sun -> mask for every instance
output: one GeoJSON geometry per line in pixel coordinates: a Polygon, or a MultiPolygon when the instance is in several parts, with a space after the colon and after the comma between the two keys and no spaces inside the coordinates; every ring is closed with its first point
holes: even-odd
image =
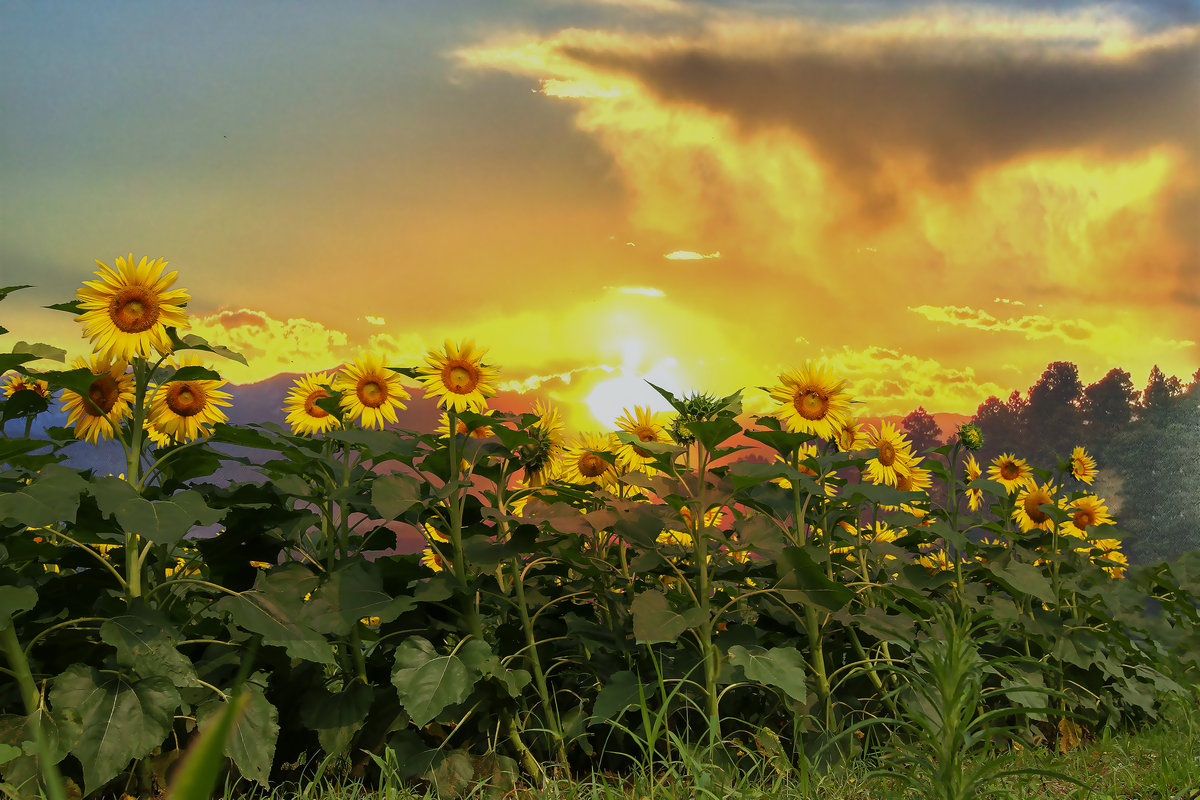
{"type": "Polygon", "coordinates": [[[134,398],[134,378],[123,361],[114,362],[100,355],[94,355],[90,362],[81,357],[73,362],[72,367],[89,369],[95,378],[89,387],[86,398],[72,390],[64,390],[62,397],[63,408],[68,414],[68,425],[74,425],[76,438],[94,443],[113,438],[115,428],[131,415],[134,398]]]}
{"type": "Polygon", "coordinates": [[[327,372],[309,373],[296,380],[285,401],[283,409],[286,413],[286,420],[296,435],[313,435],[341,427],[341,423],[338,417],[316,404],[318,400],[331,398],[330,389],[331,380],[327,372]]]}
{"type": "Polygon", "coordinates": [[[444,408],[460,412],[466,410],[481,412],[486,409],[488,397],[495,395],[497,390],[494,382],[499,376],[499,370],[482,362],[487,348],[477,349],[473,341],[467,340],[457,345],[446,339],[443,353],[433,349],[427,353],[425,359],[429,366],[417,369],[420,382],[424,384],[427,397],[435,397],[444,408]]]}
{"type": "Polygon", "coordinates": [[[353,363],[345,367],[335,377],[332,388],[341,394],[340,405],[351,420],[358,420],[366,428],[382,429],[385,423],[397,423],[396,409],[405,410],[404,402],[410,397],[402,385],[399,374],[384,366],[381,355],[364,353],[353,363]]]}
{"type": "Polygon", "coordinates": [[[129,361],[138,356],[147,358],[155,351],[164,355],[172,350],[166,331],[168,327],[183,328],[188,324],[183,307],[190,297],[186,290],[169,288],[176,282],[177,272],[162,274],[167,261],[142,258],[135,267],[131,253],[127,259],[117,257],[114,268],[97,261],[101,268],[95,273],[101,280],[87,282],[77,291],[78,307],[84,312],[75,319],[84,325],[84,334],[94,345],[96,354],[114,360],[129,361]]]}

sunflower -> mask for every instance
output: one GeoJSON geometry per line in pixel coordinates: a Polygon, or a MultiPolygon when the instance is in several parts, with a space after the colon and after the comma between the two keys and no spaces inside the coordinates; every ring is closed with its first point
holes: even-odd
{"type": "Polygon", "coordinates": [[[287,395],[283,409],[287,415],[286,419],[295,435],[313,435],[341,427],[339,418],[317,405],[317,401],[332,396],[327,388],[331,381],[327,372],[308,374],[296,380],[293,387],[287,395]]]}
{"type": "Polygon", "coordinates": [[[996,481],[1002,484],[1010,494],[1020,488],[1034,483],[1032,468],[1022,459],[1016,458],[1014,454],[1004,453],[994,458],[988,470],[988,478],[996,481]]]}
{"type": "Polygon", "coordinates": [[[424,358],[429,366],[418,369],[419,378],[425,385],[426,397],[435,396],[443,407],[460,411],[468,409],[480,412],[486,408],[487,398],[495,394],[496,389],[492,382],[498,377],[498,370],[481,362],[487,349],[476,350],[474,343],[468,339],[457,346],[447,339],[444,344],[444,354],[431,349],[424,358]]]}
{"type": "Polygon", "coordinates": [[[771,398],[781,404],[774,412],[785,422],[791,431],[810,433],[825,439],[833,439],[839,427],[844,425],[850,410],[851,395],[844,391],[845,381],[822,364],[814,365],[809,361],[799,369],[780,375],[781,384],[770,390],[771,398]]]}
{"type": "Polygon", "coordinates": [[[1108,509],[1103,500],[1094,495],[1087,495],[1071,501],[1063,503],[1062,507],[1070,513],[1071,518],[1060,527],[1062,533],[1080,538],[1086,538],[1091,527],[1101,525],[1111,524],[1115,521],[1109,514],[1108,509]]]}
{"type": "Polygon", "coordinates": [[[95,273],[101,280],[86,281],[76,294],[83,313],[75,319],[84,324],[84,335],[95,344],[95,353],[110,359],[128,361],[137,356],[148,357],[154,349],[165,355],[172,350],[166,327],[186,327],[188,323],[182,307],[189,299],[188,291],[180,289],[170,290],[178,275],[175,271],[162,275],[167,262],[161,259],[151,261],[143,257],[135,267],[131,253],[127,260],[117,257],[114,268],[97,261],[101,268],[95,273]]]}
{"type": "Polygon", "coordinates": [[[359,420],[364,427],[381,429],[385,422],[397,423],[396,409],[407,408],[402,401],[408,400],[410,396],[402,386],[400,376],[395,372],[385,367],[381,357],[375,354],[362,353],[354,363],[343,368],[334,379],[332,388],[341,393],[340,405],[350,418],[359,420]]]}
{"type": "MultiPolygon", "coordinates": [[[[149,403],[148,423],[160,433],[179,443],[209,436],[212,425],[228,421],[221,407],[230,405],[231,394],[222,390],[226,380],[194,380],[170,380],[155,388],[149,403]]],[[[202,366],[199,357],[194,355],[186,355],[177,362],[180,369],[193,366],[202,366]]]]}
{"type": "Polygon", "coordinates": [[[50,392],[47,382],[29,377],[15,372],[8,379],[3,391],[6,396],[11,397],[20,391],[32,391],[42,398],[48,400],[50,392]]]}
{"type": "Polygon", "coordinates": [[[851,452],[868,447],[867,439],[862,426],[853,415],[846,414],[842,423],[836,430],[836,443],[840,452],[851,452]]]}
{"type": "Polygon", "coordinates": [[[1095,461],[1081,445],[1074,448],[1070,460],[1070,471],[1074,478],[1085,483],[1092,484],[1098,472],[1095,461]]]}
{"type": "Polygon", "coordinates": [[[912,451],[911,444],[903,434],[889,422],[883,422],[878,429],[869,426],[866,437],[866,447],[878,450],[878,454],[866,463],[866,475],[872,483],[892,486],[896,486],[901,476],[907,476],[911,474],[917,460],[912,451]]]}
{"type": "Polygon", "coordinates": [[[89,369],[96,378],[89,387],[86,400],[81,394],[65,389],[62,396],[63,408],[68,414],[67,423],[75,425],[75,434],[77,438],[96,443],[101,439],[107,440],[113,437],[114,427],[130,416],[134,395],[134,378],[123,361],[113,362],[101,355],[94,355],[90,363],[81,357],[75,360],[72,367],[89,369]]]}
{"type": "Polygon", "coordinates": [[[954,562],[950,560],[946,549],[938,549],[917,557],[916,562],[927,569],[931,573],[950,570],[955,568],[954,562]]]}
{"type": "Polygon", "coordinates": [[[567,449],[564,456],[564,478],[570,483],[594,483],[604,486],[615,482],[616,474],[612,465],[604,456],[615,453],[615,444],[611,436],[585,433],[580,435],[575,444],[567,449]]]}
{"type": "Polygon", "coordinates": [[[519,464],[524,471],[524,483],[531,487],[539,487],[558,476],[562,469],[565,446],[563,427],[558,415],[557,409],[550,405],[539,401],[534,410],[535,420],[526,431],[533,441],[527,444],[519,446],[516,453],[519,464]]]}
{"type": "MultiPolygon", "coordinates": [[[[457,418],[455,428],[458,435],[473,438],[486,438],[493,435],[492,427],[486,424],[473,428],[469,428],[466,422],[461,418],[457,418]]],[[[440,419],[439,426],[435,432],[442,436],[449,436],[449,413],[443,413],[440,419]]]]}
{"type": "Polygon", "coordinates": [[[1032,481],[1018,494],[1016,507],[1011,516],[1018,524],[1023,532],[1027,532],[1037,529],[1050,531],[1054,526],[1054,519],[1040,506],[1053,504],[1056,487],[1052,484],[1039,485],[1032,481]]]}
{"type": "Polygon", "coordinates": [[[1093,563],[1101,566],[1111,577],[1119,579],[1125,577],[1128,559],[1121,550],[1121,540],[1109,538],[1107,539],[1096,539],[1091,542],[1093,547],[1102,551],[1099,555],[1092,557],[1093,563]]]}
{"type": "MultiPolygon", "coordinates": [[[[810,459],[814,460],[820,455],[817,447],[811,443],[804,443],[798,447],[798,471],[815,479],[820,479],[819,473],[807,463],[810,459]]],[[[826,497],[832,497],[837,494],[838,486],[829,480],[825,480],[822,485],[826,497]]],[[[774,478],[771,482],[785,489],[792,489],[792,482],[785,477],[774,478]]],[[[776,454],[774,458],[775,463],[790,465],[790,461],[784,456],[776,454]]]]}
{"type": "Polygon", "coordinates": [[[429,523],[422,523],[422,531],[425,536],[427,543],[420,558],[420,563],[432,571],[437,572],[445,570],[449,564],[443,553],[444,548],[440,547],[450,543],[449,537],[438,530],[429,523]]]}
{"type": "MultiPolygon", "coordinates": [[[[670,440],[656,414],[647,407],[635,406],[632,413],[627,409],[623,409],[623,415],[615,421],[621,431],[635,435],[641,442],[669,443],[670,440]]],[[[619,467],[626,472],[645,468],[654,461],[654,454],[633,444],[621,444],[617,450],[617,462],[619,467]]]]}
{"type": "MultiPolygon", "coordinates": [[[[982,476],[982,471],[974,455],[969,453],[965,463],[965,481],[969,484],[982,476]]],[[[972,511],[978,511],[982,504],[983,498],[983,493],[981,489],[975,489],[967,488],[966,493],[968,498],[969,508],[972,511]]]]}

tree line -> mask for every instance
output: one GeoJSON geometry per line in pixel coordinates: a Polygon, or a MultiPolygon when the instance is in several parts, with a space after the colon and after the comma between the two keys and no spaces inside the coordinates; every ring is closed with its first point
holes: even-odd
{"type": "MultiPolygon", "coordinates": [[[[984,446],[977,455],[982,465],[1001,453],[1012,452],[1037,466],[1052,467],[1082,444],[1096,459],[1101,472],[1095,484],[1097,494],[1106,499],[1126,534],[1125,551],[1138,562],[1172,558],[1187,550],[1200,549],[1200,368],[1192,375],[1189,383],[1165,374],[1156,364],[1150,372],[1144,389],[1137,390],[1129,372],[1115,367],[1094,383],[1084,386],[1075,363],[1059,361],[1050,363],[1040,377],[1024,394],[1015,390],[1004,400],[992,395],[979,406],[971,420],[985,432],[984,446]]],[[[930,413],[919,407],[900,422],[918,452],[942,444],[939,428],[930,413]]]]}

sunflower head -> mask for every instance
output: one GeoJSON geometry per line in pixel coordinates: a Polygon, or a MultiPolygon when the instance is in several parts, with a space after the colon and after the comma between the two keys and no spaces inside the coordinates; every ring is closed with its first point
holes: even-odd
{"type": "Polygon", "coordinates": [[[912,452],[911,444],[904,435],[892,424],[885,421],[877,428],[869,426],[865,439],[866,447],[877,450],[877,455],[869,460],[866,465],[866,475],[871,482],[882,485],[897,486],[902,477],[909,477],[919,460],[912,452]]]}
{"type": "Polygon", "coordinates": [[[64,390],[62,397],[63,409],[68,413],[68,424],[74,424],[76,437],[93,443],[113,438],[114,428],[131,416],[134,399],[134,378],[123,361],[114,362],[103,356],[95,355],[90,362],[82,358],[77,358],[72,367],[89,369],[95,377],[88,388],[86,397],[70,390],[64,390]]]}
{"type": "Polygon", "coordinates": [[[335,398],[328,373],[322,372],[308,374],[296,380],[285,401],[284,408],[287,421],[296,435],[313,435],[341,427],[340,419],[318,404],[319,399],[335,398]]]}
{"type": "Polygon", "coordinates": [[[852,452],[867,447],[867,439],[861,423],[851,414],[846,414],[835,432],[837,448],[841,452],[852,452]]]}
{"type": "MultiPolygon", "coordinates": [[[[634,435],[641,442],[665,443],[669,441],[667,434],[657,417],[648,407],[635,406],[632,413],[627,409],[623,410],[623,414],[615,421],[620,431],[634,435]]],[[[624,472],[646,468],[654,462],[654,453],[630,443],[620,445],[617,451],[618,464],[624,472]]]]}
{"type": "Polygon", "coordinates": [[[496,393],[495,381],[499,374],[499,370],[482,362],[487,349],[476,347],[473,341],[468,340],[456,345],[451,340],[445,340],[443,351],[431,350],[424,356],[428,366],[417,369],[419,380],[424,384],[427,397],[435,397],[444,408],[457,411],[470,410],[481,412],[486,408],[488,398],[496,393]]]}
{"type": "Polygon", "coordinates": [[[50,392],[48,382],[23,375],[19,373],[15,373],[8,378],[3,390],[5,396],[11,397],[20,391],[33,391],[43,399],[49,399],[50,392]]]}
{"type": "Polygon", "coordinates": [[[148,357],[154,350],[163,355],[171,352],[171,343],[166,331],[168,327],[185,328],[188,323],[183,307],[190,297],[185,290],[171,288],[177,277],[177,272],[163,273],[166,263],[163,259],[150,260],[143,258],[135,265],[131,253],[127,260],[118,256],[112,268],[98,261],[101,269],[95,273],[99,280],[84,282],[77,295],[82,313],[75,319],[84,325],[84,335],[95,344],[97,355],[115,360],[128,361],[137,356],[148,357]]]}
{"type": "Polygon", "coordinates": [[[1073,450],[1068,464],[1070,473],[1075,479],[1091,485],[1098,473],[1096,462],[1087,452],[1083,446],[1077,446],[1073,450]]]}
{"type": "Polygon", "coordinates": [[[1114,522],[1104,501],[1095,495],[1086,495],[1062,504],[1071,517],[1062,526],[1062,533],[1082,538],[1089,536],[1089,530],[1095,526],[1112,524],[1114,522]]]}
{"type": "Polygon", "coordinates": [[[1039,485],[1034,482],[1022,489],[1017,498],[1016,506],[1011,517],[1017,522],[1023,532],[1027,532],[1035,530],[1054,530],[1054,519],[1042,506],[1053,505],[1056,488],[1053,484],[1047,484],[1039,485]]]}
{"type": "Polygon", "coordinates": [[[810,362],[797,369],[780,375],[780,384],[770,390],[771,397],[781,405],[774,411],[792,432],[801,432],[813,434],[825,439],[832,439],[850,411],[851,395],[845,391],[846,382],[823,364],[814,364],[810,362]]]}
{"type": "Polygon", "coordinates": [[[979,426],[973,423],[964,423],[958,427],[957,431],[958,439],[962,446],[971,451],[976,451],[980,449],[984,442],[983,432],[979,426]]]}
{"type": "Polygon", "coordinates": [[[515,454],[518,465],[524,470],[524,482],[527,486],[538,487],[557,477],[561,470],[564,451],[563,427],[556,408],[546,403],[539,401],[534,410],[535,420],[525,431],[532,440],[515,448],[515,454]]]}
{"type": "MultiPolygon", "coordinates": [[[[222,407],[230,406],[231,395],[222,389],[226,384],[225,380],[205,379],[168,380],[154,389],[149,404],[148,424],[161,436],[177,442],[183,442],[209,436],[215,424],[228,421],[222,407]]],[[[168,363],[169,368],[177,365],[179,369],[202,366],[200,357],[188,353],[175,363],[168,363]]]]}
{"type": "Polygon", "coordinates": [[[607,486],[616,481],[616,473],[609,459],[615,451],[614,441],[611,436],[584,433],[580,435],[575,444],[566,451],[564,458],[564,477],[568,482],[584,484],[592,483],[607,486]]]}
{"type": "Polygon", "coordinates": [[[363,427],[379,429],[386,423],[394,423],[398,421],[396,410],[406,408],[404,402],[410,398],[408,392],[403,388],[399,374],[385,366],[380,355],[364,352],[351,364],[344,367],[335,377],[331,387],[341,395],[340,406],[350,420],[358,420],[363,427]]]}
{"type": "Polygon", "coordinates": [[[988,477],[1002,484],[1010,494],[1024,486],[1034,483],[1032,468],[1023,460],[1010,453],[1003,453],[992,460],[988,470],[988,477]]]}
{"type": "Polygon", "coordinates": [[[667,432],[676,443],[682,446],[688,446],[695,442],[696,438],[688,426],[693,422],[698,422],[714,420],[725,407],[719,399],[712,395],[700,392],[696,392],[685,396],[679,401],[678,412],[667,428],[667,432]]]}
{"type": "MultiPolygon", "coordinates": [[[[968,454],[965,463],[965,480],[969,484],[982,476],[982,470],[973,454],[968,454]]],[[[980,489],[975,489],[967,488],[967,493],[970,511],[978,511],[983,502],[983,491],[980,489]]]]}

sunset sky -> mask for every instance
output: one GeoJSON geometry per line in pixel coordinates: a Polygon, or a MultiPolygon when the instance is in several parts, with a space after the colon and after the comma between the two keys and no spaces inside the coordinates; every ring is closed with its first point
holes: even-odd
{"type": "MultiPolygon", "coordinates": [[[[644,378],[679,391],[771,386],[781,371],[818,359],[837,367],[868,414],[906,413],[916,407],[971,414],[986,396],[1029,387],[1051,360],[1073,360],[1087,384],[1120,365],[1141,389],[1153,364],[1188,381],[1200,362],[1200,4],[1191,0],[1130,3],[687,2],[683,0],[491,0],[376,2],[69,2],[8,0],[0,15],[0,283],[37,285],[0,305],[6,351],[20,338],[86,351],[72,317],[39,306],[70,299],[101,262],[126,254],[166,258],[191,296],[192,331],[243,351],[251,365],[215,364],[235,383],[333,367],[367,349],[385,352],[393,365],[412,365],[446,338],[483,343],[508,388],[558,398],[573,428],[609,427],[622,407],[653,400],[644,378]]],[[[746,394],[765,411],[765,393],[746,394]]]]}

